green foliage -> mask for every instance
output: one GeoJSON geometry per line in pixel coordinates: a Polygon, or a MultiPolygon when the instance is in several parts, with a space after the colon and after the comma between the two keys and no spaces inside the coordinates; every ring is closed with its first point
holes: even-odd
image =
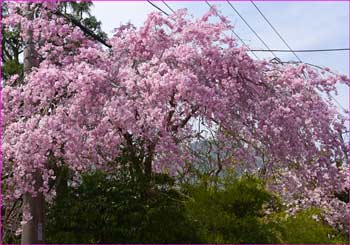
{"type": "MultiPolygon", "coordinates": [[[[21,36],[20,38],[20,33],[19,28],[14,28],[6,30],[4,26],[2,26],[2,60],[3,62],[2,75],[5,80],[11,76],[16,74],[23,75],[23,65],[19,61],[19,57],[23,50],[23,42],[21,36]]],[[[2,14],[4,17],[8,15],[7,4],[3,2],[2,7],[2,14]]]]}
{"type": "Polygon", "coordinates": [[[213,181],[205,178],[197,185],[186,185],[185,188],[193,198],[187,205],[187,211],[190,218],[195,224],[203,240],[207,243],[311,243],[315,244],[320,243],[347,243],[345,234],[341,234],[328,225],[321,221],[322,214],[321,210],[313,209],[303,211],[294,216],[287,217],[285,211],[278,198],[266,190],[262,181],[252,176],[242,176],[240,177],[229,174],[222,178],[217,178],[213,181]],[[264,211],[268,208],[272,215],[267,215],[264,211]],[[320,218],[319,222],[315,220],[316,214],[320,218]],[[217,185],[207,185],[211,181],[217,185]]]}
{"type": "Polygon", "coordinates": [[[75,19],[81,22],[84,26],[88,28],[97,35],[99,36],[103,39],[107,39],[107,35],[106,33],[102,31],[102,23],[96,19],[96,17],[91,15],[91,7],[93,6],[93,2],[91,1],[82,1],[78,2],[74,1],[69,1],[71,2],[61,2],[59,6],[60,11],[64,13],[65,14],[70,15],[75,19]]]}
{"type": "Polygon", "coordinates": [[[5,80],[9,78],[13,75],[20,74],[18,75],[23,76],[23,64],[14,59],[15,60],[9,60],[3,63],[3,67],[2,71],[3,73],[3,77],[5,80]]]}
{"type": "Polygon", "coordinates": [[[63,196],[59,197],[54,205],[48,209],[47,220],[47,243],[178,243],[199,242],[196,232],[184,215],[183,199],[177,191],[172,189],[170,179],[166,176],[158,175],[153,179],[154,183],[151,189],[140,178],[136,181],[124,174],[117,176],[108,176],[100,172],[84,175],[81,186],[76,189],[69,187],[63,196]]]}
{"type": "Polygon", "coordinates": [[[96,34],[102,38],[102,39],[107,40],[107,35],[106,33],[102,31],[101,24],[102,26],[101,22],[96,19],[96,17],[92,16],[91,16],[84,18],[82,21],[83,25],[85,26],[91,30],[96,34]]]}
{"type": "Polygon", "coordinates": [[[131,173],[127,168],[122,168],[115,176],[107,175],[97,171],[83,176],[82,183],[77,189],[70,187],[65,188],[57,199],[55,204],[48,208],[47,219],[47,243],[346,243],[346,238],[321,221],[314,220],[313,215],[321,216],[321,210],[311,209],[299,213],[294,217],[287,217],[278,198],[266,190],[262,181],[254,177],[248,176],[237,177],[228,175],[223,178],[218,178],[208,187],[208,180],[194,184],[186,184],[182,189],[183,195],[175,185],[174,179],[164,174],[157,174],[152,177],[151,182],[140,172],[136,171],[131,173]],[[265,214],[266,208],[273,212],[269,215],[265,214]]]}
{"type": "Polygon", "coordinates": [[[297,215],[285,218],[285,213],[276,214],[274,218],[276,230],[277,229],[281,232],[283,239],[283,243],[292,243],[299,244],[303,243],[324,244],[348,244],[345,234],[341,234],[328,225],[322,222],[322,214],[321,210],[315,209],[310,209],[298,213],[297,215]],[[315,220],[316,216],[319,221],[315,220]]]}
{"type": "Polygon", "coordinates": [[[204,184],[193,187],[187,187],[194,198],[187,206],[189,215],[196,224],[202,235],[207,243],[276,243],[280,242],[277,232],[263,218],[263,213],[264,207],[269,205],[275,198],[264,189],[262,182],[252,177],[246,176],[241,178],[231,180],[228,178],[217,186],[206,188],[204,184]]]}

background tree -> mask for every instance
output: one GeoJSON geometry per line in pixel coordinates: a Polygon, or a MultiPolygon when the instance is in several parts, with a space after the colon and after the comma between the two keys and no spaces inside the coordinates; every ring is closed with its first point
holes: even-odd
{"type": "Polygon", "coordinates": [[[80,22],[90,30],[92,31],[103,39],[107,40],[107,34],[101,30],[101,22],[96,19],[96,17],[91,15],[91,9],[93,6],[93,2],[91,1],[70,1],[68,2],[60,2],[59,6],[58,7],[63,14],[69,15],[80,22]]]}
{"type": "MultiPolygon", "coordinates": [[[[11,76],[16,74],[23,77],[23,64],[20,63],[20,55],[23,51],[23,42],[20,36],[20,31],[18,27],[14,27],[10,29],[5,30],[4,25],[2,28],[2,59],[3,65],[2,72],[3,80],[7,80],[11,76]]],[[[2,18],[6,18],[8,15],[7,3],[2,3],[2,18]]]]}

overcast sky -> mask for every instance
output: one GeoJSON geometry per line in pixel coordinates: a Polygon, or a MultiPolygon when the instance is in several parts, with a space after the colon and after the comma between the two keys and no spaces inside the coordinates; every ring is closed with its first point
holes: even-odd
{"type": "MultiPolygon", "coordinates": [[[[349,2],[266,2],[258,1],[256,4],[289,44],[294,49],[312,49],[345,48],[349,47],[349,2]]],[[[102,23],[103,30],[111,36],[114,28],[118,27],[120,24],[130,22],[137,26],[141,26],[146,19],[149,12],[158,11],[146,1],[118,1],[113,2],[109,1],[95,1],[92,14],[96,16],[102,23]]],[[[235,0],[232,4],[263,39],[271,49],[285,49],[287,48],[260,15],[250,2],[237,2],[235,0]]],[[[298,56],[305,62],[328,67],[338,72],[349,75],[349,51],[342,51],[340,52],[304,53],[298,53],[298,56]]],[[[210,3],[216,5],[223,15],[227,16],[235,25],[235,32],[253,49],[266,49],[225,1],[210,1],[210,3]]],[[[194,2],[186,1],[170,1],[166,3],[175,10],[181,8],[187,8],[190,13],[197,17],[201,16],[208,11],[207,3],[198,1],[194,2]]],[[[347,87],[338,85],[339,94],[336,98],[344,108],[349,108],[349,91],[347,87]]],[[[296,60],[293,54],[279,53],[275,54],[284,61],[296,60]]],[[[167,12],[171,11],[160,1],[152,2],[157,5],[167,12]]],[[[257,53],[260,58],[272,58],[270,53],[257,53]]]]}

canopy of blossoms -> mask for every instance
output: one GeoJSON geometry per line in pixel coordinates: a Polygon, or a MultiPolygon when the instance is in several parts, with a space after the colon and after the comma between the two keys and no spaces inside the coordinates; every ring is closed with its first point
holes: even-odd
{"type": "Polygon", "coordinates": [[[224,167],[244,166],[248,169],[256,168],[256,156],[262,157],[267,176],[272,177],[271,188],[282,193],[291,207],[296,208],[295,200],[300,200],[301,206],[318,205],[329,209],[335,219],[329,219],[330,224],[338,225],[346,220],[345,212],[346,204],[340,201],[328,202],[335,199],[334,194],[350,184],[344,165],[349,159],[349,147],[342,139],[346,120],[322,93],[328,95],[335,91],[336,82],[350,83],[347,77],[326,72],[322,73],[306,65],[289,65],[253,60],[229,33],[233,25],[213,9],[201,18],[193,21],[183,9],[168,17],[152,12],[140,29],[130,24],[117,28],[113,37],[108,42],[112,49],[105,49],[65,19],[56,14],[56,3],[42,2],[29,5],[35,13],[35,19],[29,20],[22,13],[27,3],[9,3],[9,16],[3,21],[7,29],[20,25],[25,41],[27,30],[32,30],[39,65],[26,74],[22,82],[19,77],[12,77],[2,91],[2,158],[6,189],[4,205],[19,198],[25,193],[36,194],[41,191],[49,201],[55,193],[48,184],[56,178],[55,167],[63,165],[67,166],[77,174],[91,169],[100,168],[106,171],[118,171],[117,157],[127,152],[132,160],[130,164],[141,165],[146,174],[152,171],[166,171],[174,175],[185,165],[197,160],[189,148],[190,143],[201,138],[194,123],[200,118],[205,128],[220,128],[215,136],[226,145],[223,150],[227,153],[224,167]],[[37,189],[33,175],[39,171],[44,184],[37,189]]]}

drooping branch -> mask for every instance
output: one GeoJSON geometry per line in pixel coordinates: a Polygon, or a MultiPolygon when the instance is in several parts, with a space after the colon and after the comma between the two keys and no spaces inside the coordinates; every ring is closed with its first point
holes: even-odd
{"type": "Polygon", "coordinates": [[[172,129],[175,133],[179,128],[183,128],[193,116],[197,111],[198,111],[199,107],[198,105],[194,106],[193,106],[191,111],[190,112],[184,119],[180,121],[180,123],[173,126],[172,129]]]}

